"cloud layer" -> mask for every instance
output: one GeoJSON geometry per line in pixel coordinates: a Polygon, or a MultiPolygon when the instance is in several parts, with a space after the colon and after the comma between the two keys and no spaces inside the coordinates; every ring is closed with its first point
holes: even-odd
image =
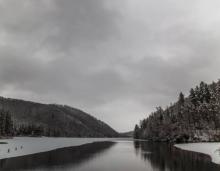
{"type": "Polygon", "coordinates": [[[37,0],[23,0],[19,1],[13,0],[0,0],[0,95],[10,97],[49,103],[58,103],[71,105],[82,109],[105,121],[119,131],[126,131],[132,129],[137,122],[151,112],[155,107],[160,105],[164,106],[175,100],[180,90],[187,93],[189,88],[194,86],[202,80],[210,82],[219,78],[220,51],[219,47],[220,41],[220,14],[219,10],[220,2],[216,0],[210,2],[203,0],[190,1],[186,0],[177,1],[173,0],[112,0],[37,0]]]}

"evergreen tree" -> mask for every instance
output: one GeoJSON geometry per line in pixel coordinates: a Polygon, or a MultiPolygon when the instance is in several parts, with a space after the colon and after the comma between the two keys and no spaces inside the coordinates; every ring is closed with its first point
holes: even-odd
{"type": "Polygon", "coordinates": [[[197,101],[195,92],[193,88],[191,88],[189,98],[192,104],[195,106],[197,105],[197,101]]]}
{"type": "Polygon", "coordinates": [[[5,119],[5,131],[6,135],[12,135],[13,133],[13,122],[10,114],[8,113],[10,112],[6,112],[5,119]]]}
{"type": "Polygon", "coordinates": [[[178,103],[181,105],[183,105],[185,101],[184,94],[181,92],[180,91],[178,103]]]}
{"type": "Polygon", "coordinates": [[[205,84],[204,89],[204,94],[203,92],[204,97],[204,101],[207,103],[209,103],[211,96],[211,94],[209,88],[207,84],[205,84]]]}
{"type": "Polygon", "coordinates": [[[139,133],[140,129],[138,125],[135,125],[134,133],[134,137],[135,139],[139,139],[140,137],[140,131],[139,133]]]}
{"type": "Polygon", "coordinates": [[[204,102],[205,90],[205,83],[202,81],[200,84],[199,90],[200,88],[199,92],[200,90],[200,98],[199,99],[202,104],[204,102]]]}
{"type": "Polygon", "coordinates": [[[5,136],[5,125],[6,127],[5,122],[6,124],[5,120],[6,118],[5,117],[5,113],[2,109],[0,112],[0,135],[5,136]]]}
{"type": "MultiPolygon", "coordinates": [[[[178,120],[182,120],[183,118],[183,108],[185,100],[184,95],[182,92],[180,92],[178,102],[178,115],[177,116],[178,120]]],[[[179,126],[182,126],[182,123],[180,123],[179,126]]]]}
{"type": "Polygon", "coordinates": [[[196,85],[195,91],[195,95],[197,103],[200,103],[201,101],[201,92],[199,87],[197,86],[196,85]]]}
{"type": "Polygon", "coordinates": [[[0,112],[0,136],[9,136],[13,135],[13,123],[10,113],[1,109],[0,112]]]}

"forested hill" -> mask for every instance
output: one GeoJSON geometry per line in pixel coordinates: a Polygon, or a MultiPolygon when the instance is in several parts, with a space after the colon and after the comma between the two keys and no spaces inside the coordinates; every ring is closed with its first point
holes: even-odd
{"type": "Polygon", "coordinates": [[[28,101],[12,99],[0,97],[0,108],[1,110],[9,112],[12,118],[14,125],[13,135],[33,135],[57,136],[80,137],[113,137],[118,136],[118,133],[109,126],[103,122],[80,110],[67,106],[51,104],[44,104],[36,103],[28,101]]]}
{"type": "Polygon", "coordinates": [[[180,93],[178,101],[164,109],[159,107],[147,118],[140,121],[140,124],[135,126],[134,135],[135,138],[141,138],[156,141],[184,142],[209,141],[220,141],[220,81],[214,82],[210,85],[205,84],[207,83],[202,82],[196,88],[192,88],[188,97],[184,97],[183,93],[180,93]]]}

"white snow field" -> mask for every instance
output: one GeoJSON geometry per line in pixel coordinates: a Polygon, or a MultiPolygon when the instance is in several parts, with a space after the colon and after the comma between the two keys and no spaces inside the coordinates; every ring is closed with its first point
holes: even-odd
{"type": "Polygon", "coordinates": [[[220,143],[190,143],[186,144],[177,144],[174,146],[180,149],[190,151],[197,152],[209,155],[211,158],[213,163],[220,164],[220,143]]]}
{"type": "Polygon", "coordinates": [[[115,139],[111,138],[54,138],[44,137],[40,138],[26,137],[16,137],[12,139],[1,139],[0,141],[0,159],[15,157],[38,153],[43,152],[45,152],[61,148],[68,147],[77,146],[94,142],[107,141],[116,141],[116,137],[115,139]],[[3,142],[7,142],[9,144],[1,144],[3,142]]]}

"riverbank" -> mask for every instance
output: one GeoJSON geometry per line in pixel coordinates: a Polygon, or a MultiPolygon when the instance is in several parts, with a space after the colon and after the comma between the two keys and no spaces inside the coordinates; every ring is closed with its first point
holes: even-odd
{"type": "Polygon", "coordinates": [[[178,144],[174,145],[175,147],[183,150],[196,152],[206,154],[210,156],[212,160],[213,163],[220,164],[220,143],[190,143],[186,144],[178,144]]]}
{"type": "Polygon", "coordinates": [[[37,153],[51,151],[53,150],[67,147],[78,146],[86,144],[95,142],[108,141],[113,141],[117,139],[115,138],[55,138],[43,137],[39,138],[29,137],[15,137],[12,139],[1,139],[0,142],[0,159],[10,158],[14,157],[23,156],[31,154],[35,154],[37,153]]]}

